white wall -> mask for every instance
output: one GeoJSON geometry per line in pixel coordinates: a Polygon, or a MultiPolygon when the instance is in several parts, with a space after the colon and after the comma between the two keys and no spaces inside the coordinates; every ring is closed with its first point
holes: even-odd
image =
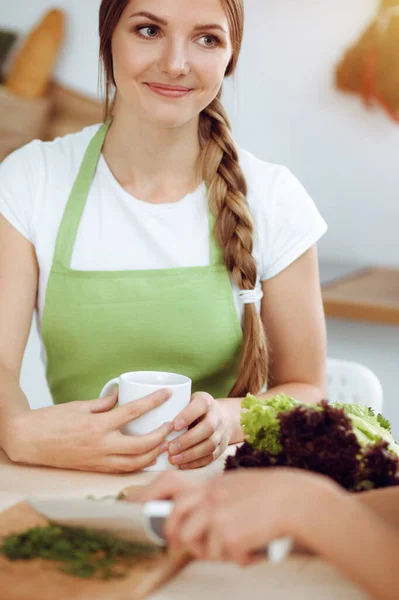
{"type": "Polygon", "coordinates": [[[377,4],[376,0],[247,0],[246,35],[239,82],[241,112],[236,120],[238,136],[242,144],[268,160],[286,163],[299,177],[312,195],[329,225],[329,232],[320,245],[321,255],[339,258],[399,265],[399,237],[396,232],[399,216],[399,170],[398,166],[399,128],[381,112],[370,114],[363,108],[359,99],[335,91],[333,84],[333,69],[347,45],[352,43],[373,14],[377,4]]]}
{"type": "MultiPolygon", "coordinates": [[[[379,0],[246,0],[246,31],[240,66],[235,86],[227,85],[225,97],[238,142],[262,158],[288,165],[307,187],[329,225],[329,231],[320,244],[321,257],[399,266],[399,236],[397,232],[399,220],[399,171],[398,164],[399,128],[379,110],[369,113],[363,108],[359,99],[337,92],[333,85],[333,69],[346,47],[351,44],[371,18],[379,0]]],[[[56,76],[63,84],[93,96],[97,95],[97,28],[99,0],[0,0],[0,26],[11,26],[23,32],[33,25],[42,11],[55,5],[66,8],[68,16],[68,35],[63,54],[57,65],[56,76]]],[[[399,362],[399,329],[333,321],[329,322],[329,354],[361,359],[377,371],[384,385],[387,411],[399,430],[399,400],[395,383],[396,366],[399,362]]],[[[32,335],[24,362],[22,383],[33,402],[50,401],[44,382],[44,377],[37,364],[37,338],[32,335]]]]}

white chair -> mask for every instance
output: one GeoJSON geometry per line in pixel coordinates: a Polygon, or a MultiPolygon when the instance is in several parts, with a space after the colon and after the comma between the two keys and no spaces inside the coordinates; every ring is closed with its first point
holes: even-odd
{"type": "Polygon", "coordinates": [[[377,376],[367,367],[356,362],[327,358],[327,398],[329,402],[360,404],[373,408],[376,414],[382,412],[383,400],[383,391],[382,386],[377,376]]]}

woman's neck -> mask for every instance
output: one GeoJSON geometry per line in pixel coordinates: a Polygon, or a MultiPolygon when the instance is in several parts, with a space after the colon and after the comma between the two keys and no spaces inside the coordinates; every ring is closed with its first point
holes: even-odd
{"type": "Polygon", "coordinates": [[[125,115],[119,110],[114,118],[107,135],[103,150],[104,157],[113,174],[123,188],[137,198],[153,203],[172,202],[179,199],[196,188],[200,182],[197,178],[196,168],[200,150],[198,138],[198,121],[192,121],[179,128],[173,128],[163,129],[154,127],[150,123],[142,122],[131,114],[125,115]]]}

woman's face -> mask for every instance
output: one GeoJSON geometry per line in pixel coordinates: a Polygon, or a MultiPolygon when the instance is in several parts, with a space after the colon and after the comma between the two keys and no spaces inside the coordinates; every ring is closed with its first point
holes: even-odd
{"type": "Polygon", "coordinates": [[[202,110],[210,104],[217,94],[223,82],[224,76],[232,55],[232,50],[227,18],[219,0],[130,0],[114,32],[112,43],[114,77],[118,92],[118,105],[124,110],[132,111],[142,119],[164,128],[178,127],[197,117],[202,110]]]}

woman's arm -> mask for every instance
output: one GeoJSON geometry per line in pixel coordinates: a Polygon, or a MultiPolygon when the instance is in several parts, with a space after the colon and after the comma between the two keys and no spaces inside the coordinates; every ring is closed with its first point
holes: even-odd
{"type": "Polygon", "coordinates": [[[162,446],[172,427],[167,423],[151,434],[137,437],[125,436],[119,430],[126,423],[163,403],[171,396],[168,392],[160,391],[142,400],[111,410],[116,404],[117,396],[47,407],[31,411],[27,400],[19,385],[20,370],[25,347],[29,334],[38,285],[38,266],[33,245],[0,215],[0,446],[14,462],[45,465],[82,470],[118,473],[139,470],[154,462],[163,450],[162,446]]]}
{"type": "Polygon", "coordinates": [[[324,488],[315,493],[306,518],[302,520],[298,519],[294,526],[298,541],[316,553],[324,557],[348,577],[378,600],[393,600],[398,597],[399,577],[398,567],[399,561],[399,489],[392,489],[387,493],[364,493],[355,495],[331,493],[331,489],[324,488]]]}
{"type": "MultiPolygon", "coordinates": [[[[306,403],[316,403],[325,398],[326,390],[325,372],[326,366],[326,330],[319,275],[317,252],[317,248],[314,246],[278,275],[262,283],[263,297],[261,311],[262,320],[267,334],[270,358],[269,390],[260,398],[269,398],[279,393],[284,393],[306,403]]],[[[230,443],[237,443],[243,440],[243,433],[240,425],[241,399],[222,399],[233,423],[230,443]]]]}
{"type": "Polygon", "coordinates": [[[361,493],[356,496],[357,502],[370,510],[377,516],[387,522],[391,527],[399,529],[399,486],[395,486],[361,493]]]}
{"type": "Polygon", "coordinates": [[[25,395],[19,385],[20,372],[23,355],[29,334],[36,297],[38,281],[38,269],[34,247],[0,215],[0,448],[4,448],[11,426],[10,421],[14,415],[22,411],[29,410],[29,405],[25,395]]]}

